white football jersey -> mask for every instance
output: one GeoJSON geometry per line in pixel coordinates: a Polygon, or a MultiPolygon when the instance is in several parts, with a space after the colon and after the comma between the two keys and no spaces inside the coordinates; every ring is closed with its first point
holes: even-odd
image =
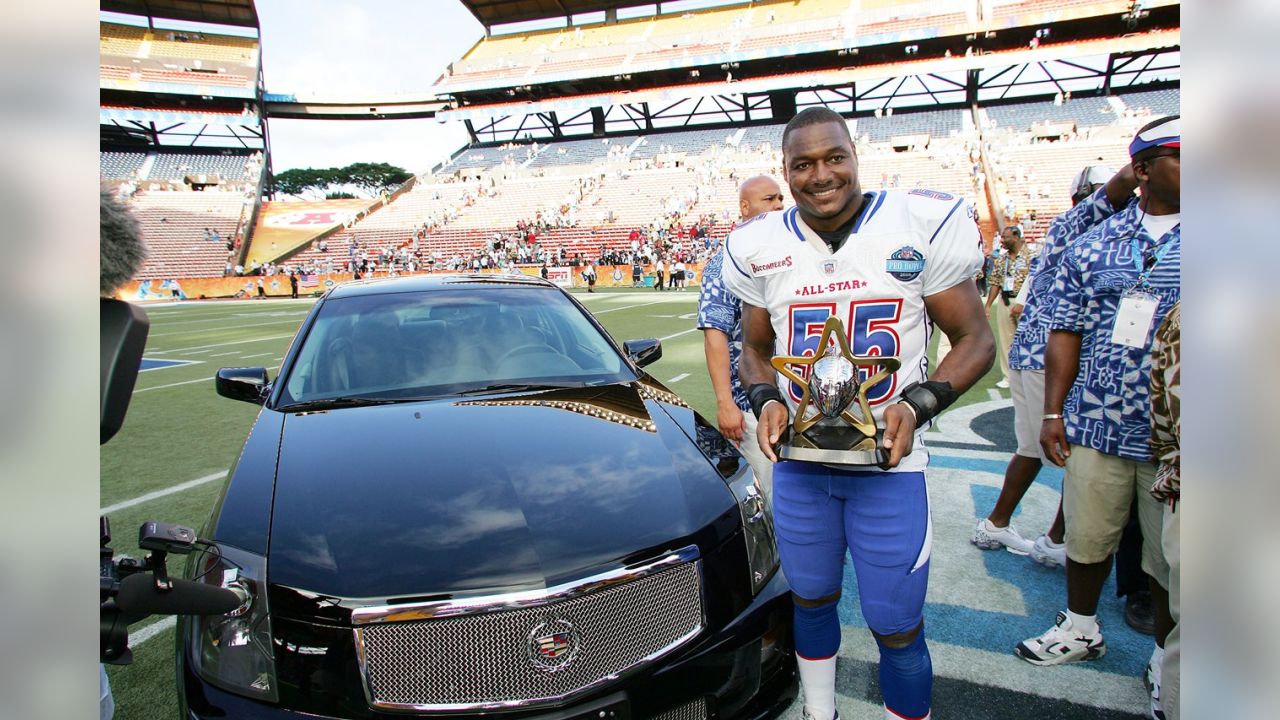
{"type": "MultiPolygon", "coordinates": [[[[730,291],[749,304],[768,309],[775,335],[775,355],[815,356],[826,319],[834,313],[843,323],[854,355],[897,356],[902,364],[899,371],[867,392],[877,423],[883,427],[883,410],[907,384],[927,379],[931,325],[923,298],[973,280],[983,261],[972,204],[951,194],[925,189],[879,191],[865,195],[867,204],[848,239],[836,253],[803,221],[796,207],[760,215],[740,225],[727,237],[723,280],[730,291]]],[[[928,463],[922,440],[923,426],[917,433],[913,452],[899,464],[897,471],[922,471],[928,463]]],[[[777,382],[794,416],[804,389],[778,375],[777,382]]],[[[807,377],[807,367],[798,366],[807,377]]]]}

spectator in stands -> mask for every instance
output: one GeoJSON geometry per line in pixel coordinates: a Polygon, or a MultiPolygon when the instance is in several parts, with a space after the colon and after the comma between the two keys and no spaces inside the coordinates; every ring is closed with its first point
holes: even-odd
{"type": "Polygon", "coordinates": [[[1150,494],[1163,505],[1162,545],[1166,561],[1170,568],[1168,587],[1170,614],[1173,625],[1166,638],[1163,664],[1152,668],[1154,677],[1148,679],[1149,693],[1154,685],[1160,687],[1160,703],[1168,720],[1178,720],[1180,716],[1180,516],[1177,512],[1180,498],[1180,305],[1175,305],[1157,332],[1153,348],[1153,363],[1151,384],[1152,456],[1159,464],[1150,494]]]}
{"type": "Polygon", "coordinates": [[[1009,381],[1014,407],[1014,425],[1017,449],[1007,466],[1000,495],[988,516],[975,526],[971,542],[978,547],[987,550],[1007,547],[1019,553],[1029,553],[1035,561],[1050,567],[1064,567],[1066,562],[1061,504],[1049,531],[1032,542],[1023,538],[1009,522],[1046,459],[1038,441],[1044,402],[1044,356],[1048,333],[1047,298],[1064,252],[1069,242],[1114,213],[1129,200],[1136,185],[1130,167],[1118,174],[1101,167],[1089,167],[1081,173],[1072,187],[1073,208],[1055,220],[1049,229],[1039,256],[1033,261],[1031,271],[1019,291],[1022,318],[1013,337],[1008,355],[1009,381]]]}
{"type": "MultiPolygon", "coordinates": [[[[772,502],[772,463],[763,453],[755,439],[758,425],[739,377],[739,360],[742,350],[741,301],[727,290],[722,279],[724,252],[719,252],[703,268],[698,310],[698,328],[703,331],[706,362],[717,404],[717,424],[721,432],[739,448],[751,466],[770,506],[772,502]]],[[[768,176],[761,175],[747,179],[738,190],[741,219],[747,220],[763,213],[782,210],[783,196],[778,184],[768,176]]]]}
{"type": "Polygon", "coordinates": [[[1153,579],[1151,590],[1156,611],[1156,647],[1148,664],[1148,679],[1157,682],[1152,691],[1152,715],[1162,715],[1156,667],[1162,666],[1165,640],[1172,626],[1167,589],[1170,570],[1161,547],[1162,507],[1149,493],[1156,474],[1151,464],[1149,379],[1152,362],[1151,334],[1180,298],[1180,128],[1177,116],[1157,120],[1141,128],[1128,148],[1142,196],[1071,244],[1066,250],[1050,296],[1053,308],[1046,359],[1045,413],[1041,431],[1041,445],[1050,462],[1067,467],[1064,486],[1067,556],[1067,609],[1047,632],[1019,643],[1015,651],[1029,663],[1045,665],[1095,659],[1105,653],[1105,643],[1096,618],[1098,600],[1136,493],[1144,544],[1142,567],[1153,579]]]}

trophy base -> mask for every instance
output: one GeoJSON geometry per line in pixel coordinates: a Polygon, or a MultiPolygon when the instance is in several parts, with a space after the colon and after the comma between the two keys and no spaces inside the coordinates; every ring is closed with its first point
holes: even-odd
{"type": "Polygon", "coordinates": [[[778,450],[778,456],[782,459],[844,465],[882,466],[888,459],[888,452],[881,447],[883,431],[878,429],[875,436],[871,437],[852,427],[826,426],[816,426],[803,433],[797,433],[789,427],[778,450]]]}

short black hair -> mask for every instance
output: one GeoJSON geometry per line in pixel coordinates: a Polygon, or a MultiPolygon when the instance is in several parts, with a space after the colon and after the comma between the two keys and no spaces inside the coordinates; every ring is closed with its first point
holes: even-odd
{"type": "Polygon", "coordinates": [[[787,124],[784,130],[782,138],[782,147],[785,153],[786,143],[793,130],[814,125],[829,123],[838,123],[852,146],[853,142],[845,118],[838,113],[824,106],[814,106],[805,109],[796,114],[787,124]]]}
{"type": "MultiPolygon", "coordinates": [[[[1148,123],[1139,129],[1134,136],[1135,138],[1148,130],[1180,118],[1180,115],[1174,115],[1162,117],[1148,123]]],[[[1151,147],[1138,152],[1131,159],[1133,163],[1145,162],[1158,154],[1161,149],[1160,147],[1151,147]]]]}

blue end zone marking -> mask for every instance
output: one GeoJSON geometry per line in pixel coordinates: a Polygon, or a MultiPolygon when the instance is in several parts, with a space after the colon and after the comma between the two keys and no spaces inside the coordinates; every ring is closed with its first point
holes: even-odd
{"type": "MultiPolygon", "coordinates": [[[[938,454],[947,452],[945,448],[930,448],[930,466],[990,473],[1003,476],[1007,465],[1007,461],[997,461],[974,458],[967,458],[938,454]]],[[[1064,475],[1064,469],[1047,465],[1042,467],[1035,479],[1036,483],[1042,484],[1057,492],[1061,492],[1064,475]]]]}
{"type": "Polygon", "coordinates": [[[202,361],[184,360],[171,360],[163,359],[143,358],[141,362],[140,372],[162,369],[181,366],[198,363],[202,361]]]}
{"type": "Polygon", "coordinates": [[[965,199],[961,198],[956,202],[935,231],[929,240],[929,244],[933,244],[932,243],[950,218],[963,203],[965,199]]]}
{"type": "MultiPolygon", "coordinates": [[[[1061,569],[1042,568],[1029,558],[1002,551],[982,551],[968,543],[968,535],[978,518],[955,518],[956,507],[946,507],[935,501],[932,510],[935,533],[931,560],[931,587],[949,575],[955,578],[957,565],[963,566],[965,573],[978,573],[1018,589],[1025,608],[1025,615],[984,608],[984,599],[979,591],[965,599],[964,588],[932,589],[925,608],[926,637],[930,640],[1006,655],[1010,663],[1023,663],[1013,656],[1013,647],[1022,640],[1042,633],[1052,625],[1056,611],[1066,608],[1065,578],[1061,569]],[[967,526],[961,539],[954,530],[957,523],[967,526]],[[953,527],[949,532],[938,532],[944,523],[953,527]]],[[[1087,664],[1092,671],[1139,678],[1151,654],[1152,638],[1134,632],[1123,622],[1124,602],[1115,595],[1114,576],[1110,577],[1102,591],[1099,614],[1109,650],[1104,658],[1087,664]]],[[[971,480],[969,490],[980,513],[990,508],[999,490],[1006,462],[941,455],[935,449],[930,460],[931,467],[986,474],[982,481],[971,480]]],[[[859,594],[852,563],[846,560],[838,611],[841,625],[865,629],[867,625],[860,608],[859,594]]],[[[1061,488],[1062,469],[1045,466],[1036,480],[1050,487],[1061,488]]],[[[1048,527],[1018,527],[1027,538],[1045,531],[1048,527]]],[[[958,478],[954,475],[930,481],[951,482],[958,478]]]]}

